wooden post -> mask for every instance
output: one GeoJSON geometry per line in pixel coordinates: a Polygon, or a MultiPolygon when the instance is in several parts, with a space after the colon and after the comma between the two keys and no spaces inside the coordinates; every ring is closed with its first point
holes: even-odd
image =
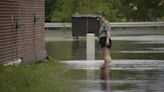
{"type": "Polygon", "coordinates": [[[88,33],[87,36],[87,41],[86,46],[87,44],[86,49],[86,54],[87,60],[95,60],[95,34],[91,33],[88,33]]]}

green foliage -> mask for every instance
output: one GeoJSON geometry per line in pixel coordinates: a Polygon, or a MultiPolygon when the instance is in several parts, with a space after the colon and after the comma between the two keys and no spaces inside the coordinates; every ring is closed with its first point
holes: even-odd
{"type": "Polygon", "coordinates": [[[119,10],[121,10],[121,15],[122,13],[123,17],[127,19],[127,21],[155,21],[159,18],[160,18],[164,17],[164,4],[163,0],[122,0],[121,7],[123,7],[119,10]]]}
{"type": "Polygon", "coordinates": [[[45,9],[46,21],[51,21],[51,19],[53,16],[53,12],[56,11],[60,11],[61,10],[61,6],[62,0],[46,0],[45,5],[45,9]]]}
{"type": "Polygon", "coordinates": [[[74,14],[101,14],[101,12],[105,12],[107,14],[110,21],[156,21],[162,19],[164,16],[164,1],[162,0],[46,0],[46,21],[59,22],[66,22],[71,21],[71,16],[74,14]]]}

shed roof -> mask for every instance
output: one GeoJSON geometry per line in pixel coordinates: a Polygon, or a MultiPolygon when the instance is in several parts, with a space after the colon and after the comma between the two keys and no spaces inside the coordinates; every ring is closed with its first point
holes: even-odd
{"type": "Polygon", "coordinates": [[[84,15],[72,15],[72,17],[101,17],[101,15],[95,15],[88,14],[84,15]]]}

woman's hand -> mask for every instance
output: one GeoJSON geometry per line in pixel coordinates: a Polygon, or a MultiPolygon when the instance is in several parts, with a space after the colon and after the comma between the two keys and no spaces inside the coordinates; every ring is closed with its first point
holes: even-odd
{"type": "Polygon", "coordinates": [[[110,45],[109,40],[106,40],[106,46],[109,46],[110,45]]]}

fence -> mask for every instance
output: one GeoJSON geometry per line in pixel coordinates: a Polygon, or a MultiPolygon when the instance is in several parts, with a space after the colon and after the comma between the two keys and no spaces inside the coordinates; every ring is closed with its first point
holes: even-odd
{"type": "MultiPolygon", "coordinates": [[[[164,22],[112,22],[110,23],[111,27],[141,27],[156,26],[164,26],[164,22]]],[[[45,23],[45,28],[59,28],[64,27],[71,28],[72,27],[72,23],[45,23]]]]}

